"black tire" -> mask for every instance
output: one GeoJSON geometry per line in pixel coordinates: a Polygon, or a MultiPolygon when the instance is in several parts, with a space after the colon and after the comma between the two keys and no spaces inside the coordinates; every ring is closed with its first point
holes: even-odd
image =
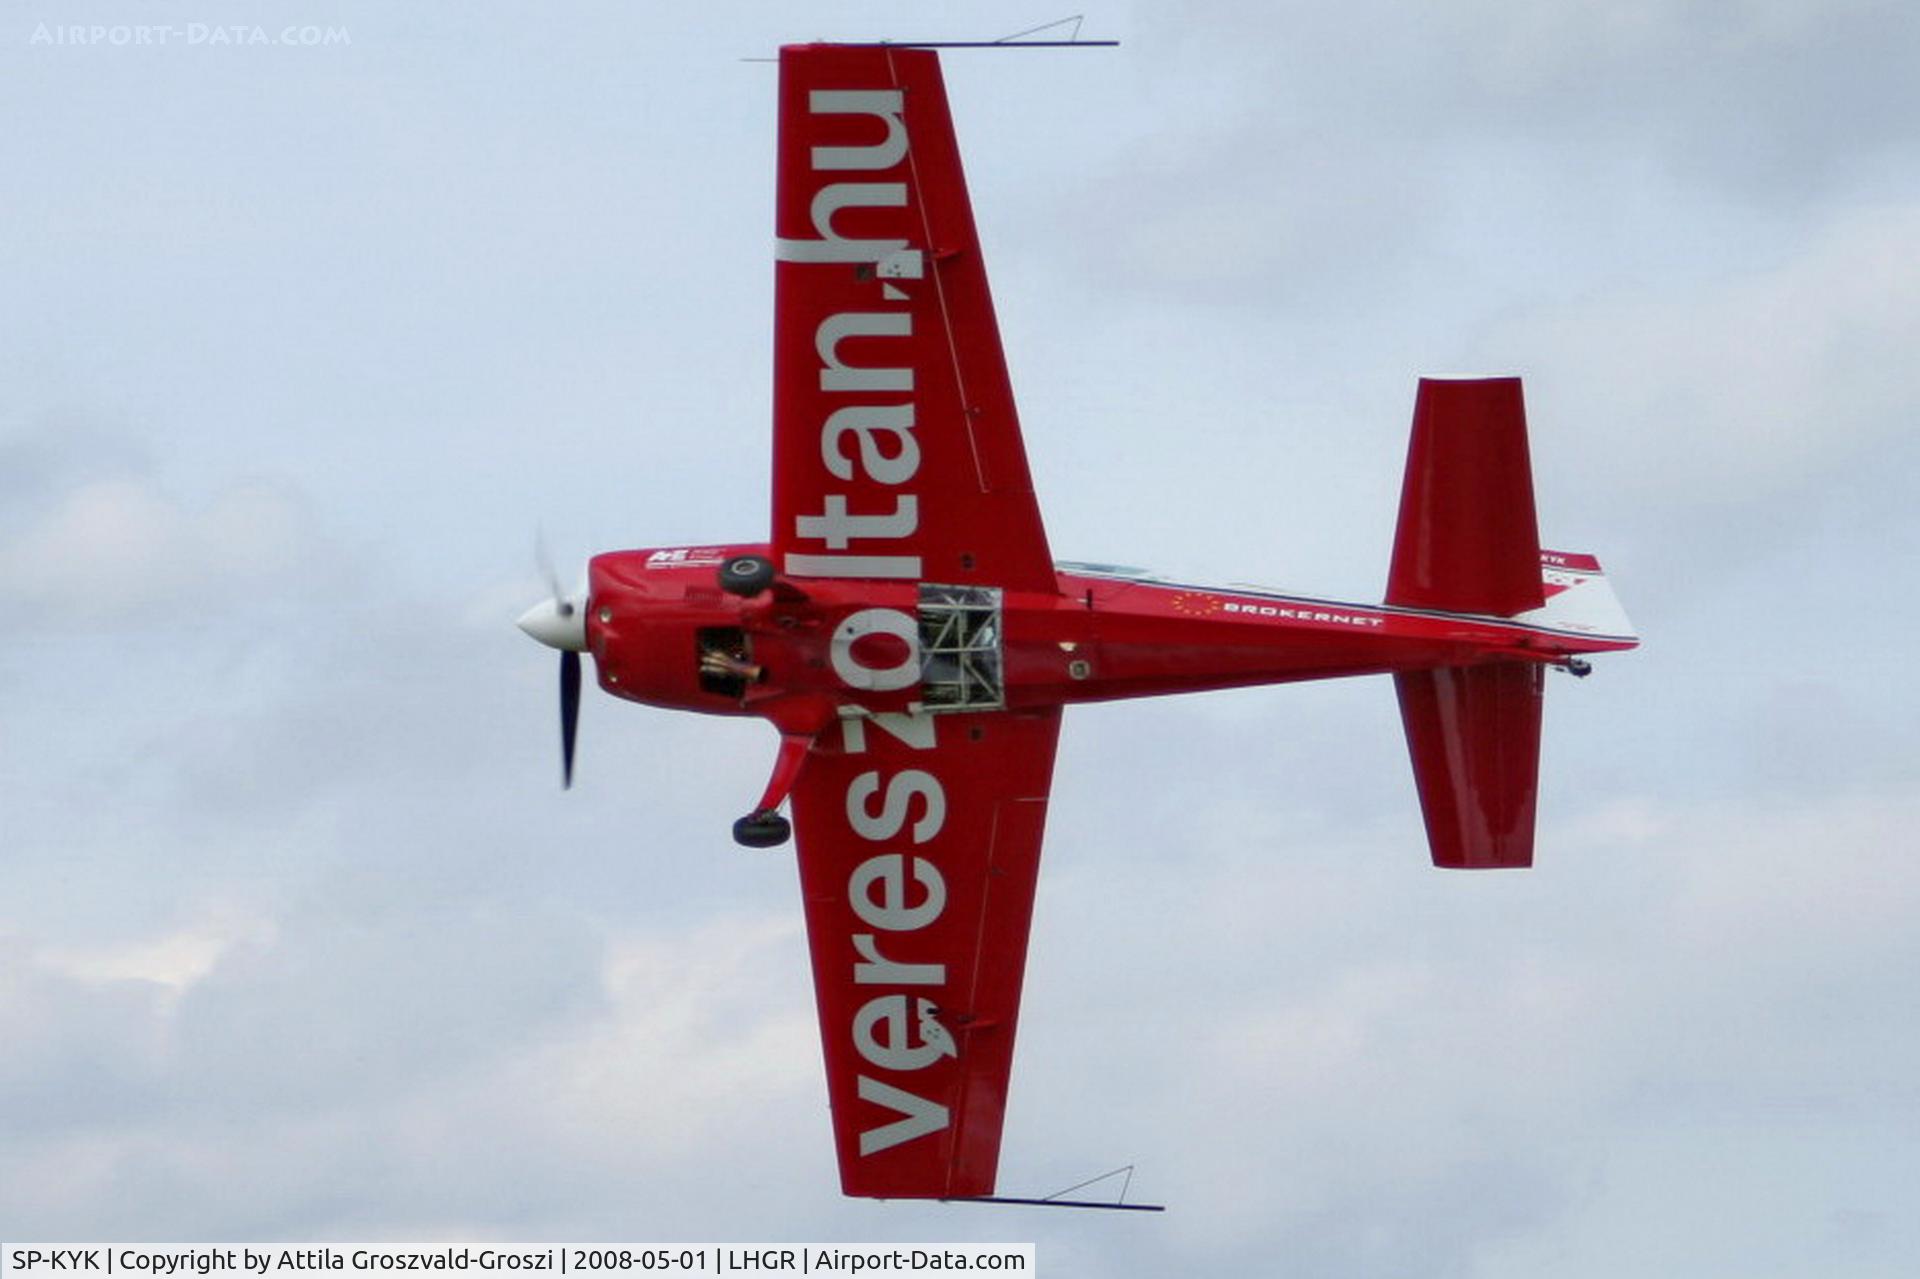
{"type": "Polygon", "coordinates": [[[718,572],[719,584],[722,590],[746,598],[757,595],[772,585],[776,572],[774,564],[763,556],[747,555],[730,558],[723,563],[718,572]]]}
{"type": "Polygon", "coordinates": [[[791,827],[789,821],[776,811],[763,811],[750,814],[736,821],[733,827],[734,840],[744,846],[754,848],[772,848],[786,843],[791,838],[791,827]]]}

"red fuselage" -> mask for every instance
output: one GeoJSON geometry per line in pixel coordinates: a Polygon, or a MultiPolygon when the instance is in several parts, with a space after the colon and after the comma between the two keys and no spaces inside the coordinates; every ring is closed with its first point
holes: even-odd
{"type": "MultiPolygon", "coordinates": [[[[994,654],[987,705],[1011,709],[1511,660],[1558,662],[1574,655],[1630,647],[1622,642],[1551,632],[1496,618],[1390,606],[1347,604],[1249,588],[1190,587],[1117,570],[1057,573],[1057,592],[996,592],[997,631],[978,646],[994,654]]],[[[764,544],[610,552],[592,560],[586,639],[605,692],[644,704],[714,714],[763,716],[786,732],[815,733],[849,703],[874,713],[928,704],[920,636],[858,625],[861,618],[925,618],[925,589],[913,582],[813,578],[744,600],[719,589],[715,569],[727,556],[768,553],[764,544]],[[701,672],[701,653],[720,643],[759,670],[752,680],[717,680],[701,672]]]]}

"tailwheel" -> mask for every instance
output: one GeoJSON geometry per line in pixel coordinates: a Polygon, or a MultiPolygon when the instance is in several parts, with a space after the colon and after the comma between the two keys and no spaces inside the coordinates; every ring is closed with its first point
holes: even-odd
{"type": "Polygon", "coordinates": [[[718,581],[722,590],[746,598],[758,595],[773,584],[776,574],[775,566],[768,558],[755,555],[743,555],[727,559],[718,570],[718,581]]]}
{"type": "Polygon", "coordinates": [[[785,843],[791,838],[791,826],[788,820],[775,810],[761,809],[735,821],[733,828],[734,839],[743,846],[755,848],[771,848],[785,843]]]}

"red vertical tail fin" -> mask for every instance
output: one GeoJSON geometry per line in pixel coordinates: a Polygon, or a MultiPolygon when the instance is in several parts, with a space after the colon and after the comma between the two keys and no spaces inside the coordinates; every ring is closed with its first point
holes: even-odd
{"type": "Polygon", "coordinates": [[[1388,604],[1507,616],[1542,606],[1540,555],[1520,379],[1511,377],[1473,380],[1420,380],[1386,598],[1388,604]]]}

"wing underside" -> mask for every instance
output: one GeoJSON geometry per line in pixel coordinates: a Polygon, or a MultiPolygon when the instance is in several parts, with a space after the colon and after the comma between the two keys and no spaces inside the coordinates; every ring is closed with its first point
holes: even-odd
{"type": "Polygon", "coordinates": [[[932,51],[879,47],[816,45],[782,49],[776,227],[773,546],[785,574],[943,581],[1030,590],[1053,590],[1051,559],[1034,495],[937,57],[932,51]]]}
{"type": "Polygon", "coordinates": [[[966,1198],[993,1192],[1059,714],[1051,708],[1038,712],[883,714],[842,720],[817,738],[793,795],[799,865],[842,1188],[849,1196],[966,1198]]]}

